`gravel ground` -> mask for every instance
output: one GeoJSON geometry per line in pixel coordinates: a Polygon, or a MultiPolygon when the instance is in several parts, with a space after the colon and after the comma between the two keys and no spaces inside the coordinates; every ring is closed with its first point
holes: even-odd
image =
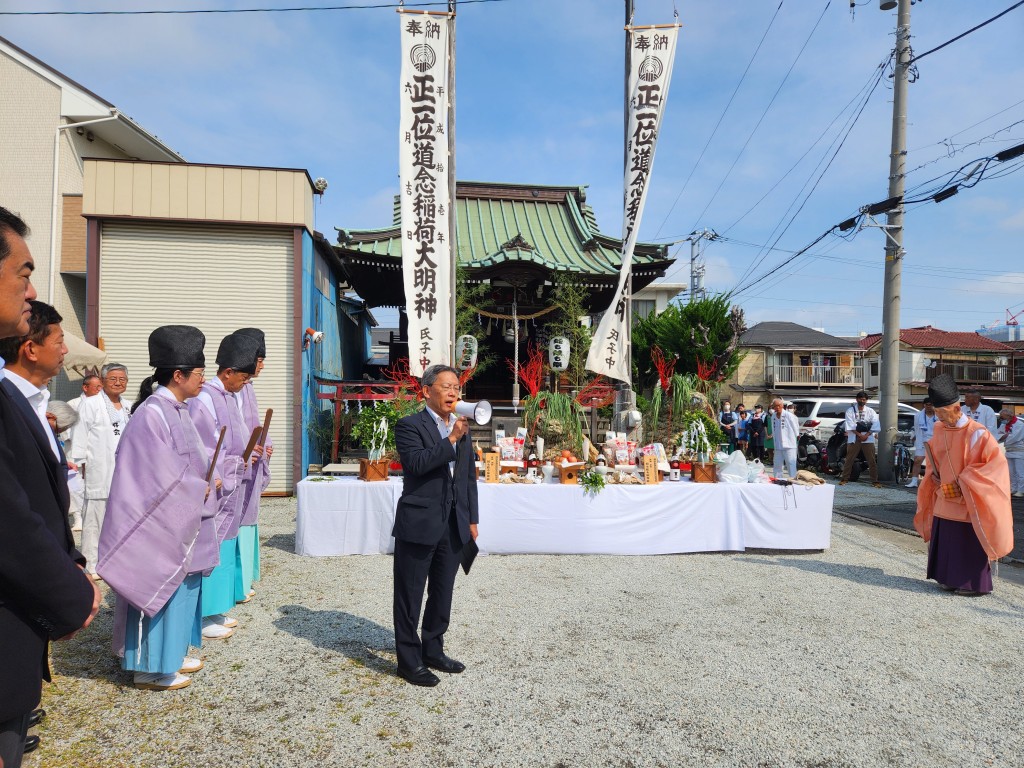
{"type": "Polygon", "coordinates": [[[832,548],[823,553],[760,552],[649,557],[493,556],[478,560],[471,577],[459,576],[447,650],[469,668],[432,689],[410,687],[393,674],[390,557],[372,555],[311,560],[293,554],[295,499],[267,502],[261,528],[265,572],[255,600],[233,611],[242,625],[234,638],[203,645],[204,668],[188,689],[164,693],[135,691],[109,651],[111,598],[92,627],[75,640],[53,647],[54,682],[44,690],[43,744],[25,766],[394,766],[1019,766],[1024,739],[1018,720],[1024,685],[1024,587],[1000,578],[994,594],[980,599],[952,596],[923,581],[924,555],[914,539],[834,517],[832,548]]]}

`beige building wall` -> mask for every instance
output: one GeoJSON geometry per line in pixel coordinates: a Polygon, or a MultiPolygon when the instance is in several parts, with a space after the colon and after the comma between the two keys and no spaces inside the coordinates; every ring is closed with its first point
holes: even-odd
{"type": "Polygon", "coordinates": [[[313,231],[313,193],[308,174],[299,170],[252,168],[141,162],[116,162],[89,159],[85,161],[85,199],[83,210],[84,215],[184,220],[228,221],[244,223],[299,225],[313,231]]]}
{"type": "MultiPolygon", "coordinates": [[[[20,215],[32,230],[28,242],[37,266],[32,279],[40,300],[52,303],[64,319],[63,326],[67,332],[84,338],[84,278],[61,275],[61,253],[64,194],[82,194],[84,181],[82,155],[113,158],[126,156],[94,134],[92,142],[77,135],[73,127],[60,132],[58,160],[57,211],[55,229],[52,233],[54,141],[58,126],[68,122],[61,117],[62,90],[58,86],[0,50],[0,151],[0,204],[20,215]],[[50,293],[50,254],[53,241],[57,243],[52,297],[50,293]]],[[[57,400],[80,395],[78,383],[70,383],[62,373],[51,386],[57,400]]]]}
{"type": "Polygon", "coordinates": [[[60,119],[61,90],[5,54],[0,52],[0,138],[0,204],[21,216],[32,230],[28,243],[36,262],[33,280],[41,299],[45,300],[49,278],[48,263],[51,241],[50,229],[54,140],[54,135],[60,119]]]}

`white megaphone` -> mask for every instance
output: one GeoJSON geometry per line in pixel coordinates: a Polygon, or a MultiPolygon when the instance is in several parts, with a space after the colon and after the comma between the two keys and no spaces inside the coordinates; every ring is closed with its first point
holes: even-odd
{"type": "Polygon", "coordinates": [[[473,420],[479,425],[485,425],[490,422],[492,414],[492,405],[487,401],[482,401],[475,403],[464,401],[459,401],[455,407],[455,412],[459,415],[473,420]]]}

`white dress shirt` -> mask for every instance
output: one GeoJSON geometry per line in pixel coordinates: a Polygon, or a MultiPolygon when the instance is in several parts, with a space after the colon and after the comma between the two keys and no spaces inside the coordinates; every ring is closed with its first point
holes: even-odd
{"type": "MultiPolygon", "coordinates": [[[[449,436],[457,418],[453,413],[447,422],[427,406],[425,410],[429,413],[438,429],[439,433],[444,440],[448,440],[449,436]]],[[[449,462],[449,471],[452,476],[454,473],[455,462],[454,459],[449,462]]],[[[455,445],[452,445],[453,453],[457,450],[455,445]]]]}
{"type": "Polygon", "coordinates": [[[48,439],[54,457],[59,461],[60,455],[54,434],[46,418],[47,407],[50,396],[48,389],[37,387],[20,375],[6,368],[4,372],[6,376],[18,389],[24,396],[39,420],[48,439]]]}

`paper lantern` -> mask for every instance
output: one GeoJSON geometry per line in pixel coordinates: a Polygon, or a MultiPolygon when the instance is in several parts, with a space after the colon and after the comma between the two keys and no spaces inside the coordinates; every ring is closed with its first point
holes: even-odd
{"type": "Polygon", "coordinates": [[[478,342],[475,336],[466,334],[458,338],[456,345],[456,353],[455,357],[457,362],[456,367],[460,370],[467,370],[473,367],[477,364],[478,352],[478,342]]]}
{"type": "Polygon", "coordinates": [[[568,338],[557,336],[551,339],[549,343],[549,364],[552,370],[559,371],[567,370],[569,364],[570,344],[568,338]]]}

